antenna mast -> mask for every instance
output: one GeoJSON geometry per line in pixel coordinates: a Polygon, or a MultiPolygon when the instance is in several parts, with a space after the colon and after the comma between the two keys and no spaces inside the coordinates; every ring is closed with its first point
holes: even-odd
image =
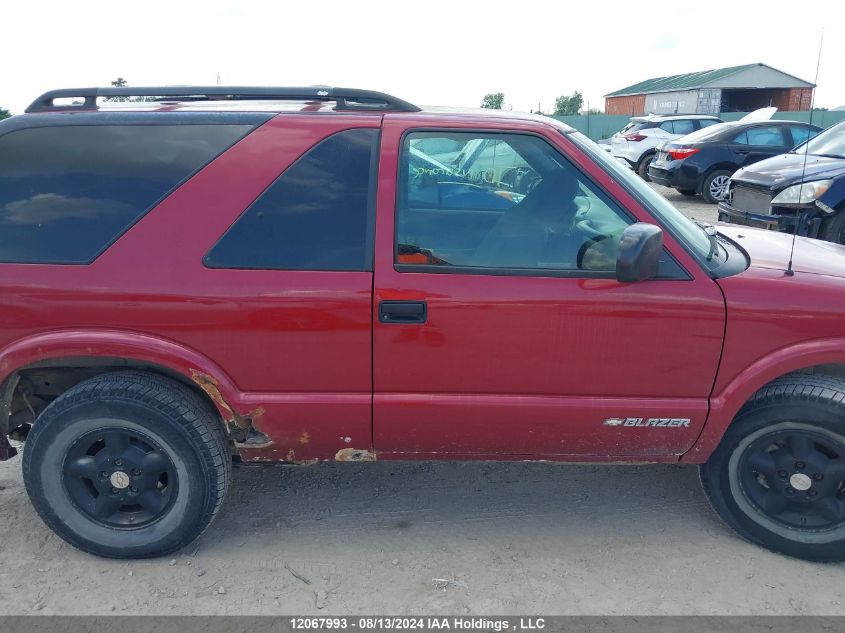
{"type": "MultiPolygon", "coordinates": [[[[793,261],[796,237],[802,225],[803,215],[799,205],[795,228],[793,232],[789,261],[785,274],[788,276],[794,276],[793,261]]],[[[812,125],[815,95],[815,90],[818,85],[818,80],[824,35],[824,27],[822,27],[817,61],[817,65],[814,82],[815,86],[813,89],[810,105],[810,109],[809,124],[812,125]]],[[[803,191],[804,181],[809,153],[808,149],[809,139],[808,139],[805,146],[798,200],[800,204],[803,191]]]]}

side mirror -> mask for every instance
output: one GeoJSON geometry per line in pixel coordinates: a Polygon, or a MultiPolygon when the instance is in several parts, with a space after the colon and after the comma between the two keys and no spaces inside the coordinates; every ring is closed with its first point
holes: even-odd
{"type": "Polygon", "coordinates": [[[659,227],[652,224],[639,222],[627,227],[624,231],[620,240],[616,266],[616,277],[619,282],[636,282],[646,280],[657,276],[659,260],[663,245],[663,232],[659,227]]]}

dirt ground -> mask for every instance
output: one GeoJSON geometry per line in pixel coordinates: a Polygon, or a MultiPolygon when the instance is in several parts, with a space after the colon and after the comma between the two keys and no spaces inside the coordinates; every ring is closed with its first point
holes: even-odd
{"type": "Polygon", "coordinates": [[[19,457],[0,466],[0,613],[78,614],[433,614],[845,614],[845,565],[810,564],[773,554],[737,539],[711,512],[699,489],[696,468],[684,466],[567,466],[546,464],[374,463],[327,463],[303,468],[246,466],[236,469],[232,488],[221,515],[197,543],[169,558],[129,562],[100,559],[75,550],[53,535],[37,518],[22,487],[19,457]]]}
{"type": "MultiPolygon", "coordinates": [[[[0,465],[0,614],[477,614],[808,614],[845,615],[845,565],[810,564],[773,554],[739,540],[713,515],[700,491],[694,466],[571,466],[540,464],[327,463],[303,468],[250,466],[237,468],[223,513],[197,543],[166,559],[128,562],[101,559],[76,551],[52,534],[40,521],[24,493],[19,457],[0,465]]],[[[661,187],[654,187],[690,215],[712,222],[715,208],[661,187]]]]}

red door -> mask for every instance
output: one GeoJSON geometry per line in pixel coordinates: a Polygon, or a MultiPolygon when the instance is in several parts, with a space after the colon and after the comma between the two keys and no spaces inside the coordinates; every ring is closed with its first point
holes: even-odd
{"type": "Polygon", "coordinates": [[[708,397],[718,365],[724,324],[724,301],[716,285],[671,237],[666,235],[662,279],[630,284],[617,283],[612,273],[619,233],[633,221],[655,222],[637,202],[557,130],[534,122],[453,119],[434,128],[424,115],[385,117],[379,173],[374,300],[374,446],[381,456],[547,457],[563,459],[671,459],[692,446],[706,419],[708,397]]]}

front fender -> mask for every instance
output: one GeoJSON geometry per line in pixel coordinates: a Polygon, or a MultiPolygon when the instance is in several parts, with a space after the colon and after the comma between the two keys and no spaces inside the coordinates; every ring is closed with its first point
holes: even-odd
{"type": "Polygon", "coordinates": [[[681,462],[690,463],[705,463],[710,455],[714,451],[728,427],[743,406],[755,392],[771,381],[784,375],[819,365],[834,364],[845,364],[845,338],[829,338],[802,342],[779,349],[759,359],[744,369],[717,394],[713,394],[710,399],[710,412],[702,432],[698,439],[691,449],[681,457],[681,462]]]}
{"type": "Polygon", "coordinates": [[[76,329],[44,332],[18,339],[0,350],[0,385],[16,372],[39,363],[54,361],[58,364],[74,359],[117,358],[140,362],[164,368],[181,376],[203,389],[214,403],[224,420],[236,423],[242,422],[245,418],[235,410],[241,395],[233,382],[217,364],[197,351],[174,341],[144,333],[120,330],[107,330],[76,329]]]}

